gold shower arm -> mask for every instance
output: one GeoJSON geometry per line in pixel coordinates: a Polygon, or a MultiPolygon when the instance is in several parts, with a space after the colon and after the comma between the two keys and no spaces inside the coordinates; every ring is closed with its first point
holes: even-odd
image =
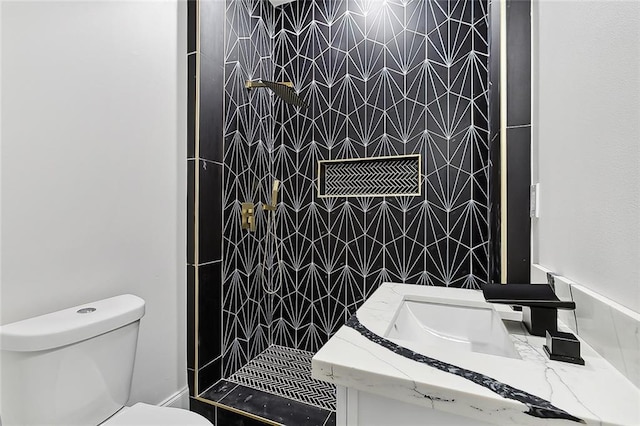
{"type": "MultiPolygon", "coordinates": [[[[245,83],[245,88],[249,89],[267,87],[262,81],[256,80],[247,80],[245,83]]],[[[292,82],[277,82],[277,83],[288,87],[293,88],[294,86],[292,82]]]]}

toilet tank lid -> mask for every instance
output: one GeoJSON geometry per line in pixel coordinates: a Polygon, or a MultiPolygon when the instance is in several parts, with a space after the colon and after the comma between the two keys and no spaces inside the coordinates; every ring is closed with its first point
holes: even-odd
{"type": "Polygon", "coordinates": [[[78,342],[111,331],[139,320],[145,314],[145,301],[136,295],[126,294],[76,306],[47,314],[0,326],[0,349],[4,351],[37,351],[50,349],[78,342]]]}

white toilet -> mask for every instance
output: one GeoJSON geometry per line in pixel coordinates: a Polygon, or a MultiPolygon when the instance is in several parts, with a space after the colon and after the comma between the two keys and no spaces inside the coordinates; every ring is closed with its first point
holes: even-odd
{"type": "Polygon", "coordinates": [[[0,327],[0,417],[2,426],[22,425],[85,425],[122,426],[152,425],[211,426],[210,422],[203,417],[187,410],[138,403],[125,408],[130,392],[140,319],[145,311],[145,301],[135,295],[122,295],[13,323],[0,327]]]}

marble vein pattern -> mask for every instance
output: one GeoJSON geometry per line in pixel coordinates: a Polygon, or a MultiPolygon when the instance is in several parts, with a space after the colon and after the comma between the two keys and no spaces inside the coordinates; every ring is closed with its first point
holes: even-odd
{"type": "Polygon", "coordinates": [[[532,416],[544,418],[556,418],[565,419],[585,424],[585,421],[566,412],[543,399],[508,385],[483,374],[468,370],[413,351],[398,345],[374,333],[361,324],[355,314],[344,324],[348,327],[352,328],[371,341],[399,355],[427,365],[433,368],[459,376],[482,386],[503,397],[521,402],[529,408],[526,413],[532,416]]]}
{"type": "MultiPolygon", "coordinates": [[[[502,314],[503,307],[493,306],[501,317],[519,357],[515,358],[455,350],[437,345],[430,346],[418,341],[401,341],[388,335],[400,306],[407,300],[438,300],[445,304],[462,300],[485,303],[481,293],[474,290],[383,283],[356,313],[357,319],[353,318],[314,355],[312,366],[313,376],[337,385],[471,418],[492,424],[540,425],[545,424],[576,424],[580,421],[590,425],[640,425],[640,390],[581,338],[581,355],[586,361],[585,367],[550,360],[542,349],[546,338],[529,335],[516,314],[502,314]],[[379,344],[386,340],[396,351],[379,344]],[[415,361],[416,357],[427,362],[415,361]],[[358,321],[361,327],[354,328],[358,321]]],[[[559,323],[561,331],[570,331],[564,324],[559,323]]]]}

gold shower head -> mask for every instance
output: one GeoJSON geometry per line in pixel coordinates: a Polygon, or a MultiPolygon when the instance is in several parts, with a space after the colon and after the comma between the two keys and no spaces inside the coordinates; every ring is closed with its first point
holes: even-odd
{"type": "MultiPolygon", "coordinates": [[[[247,80],[245,83],[245,88],[250,89],[257,88],[268,87],[263,81],[259,80],[247,80]]],[[[274,84],[278,84],[293,88],[294,86],[292,82],[278,82],[274,84]]]]}
{"type": "Polygon", "coordinates": [[[273,82],[261,80],[259,81],[252,81],[250,80],[245,82],[245,86],[247,89],[260,88],[266,87],[270,89],[280,98],[287,103],[302,108],[308,108],[308,105],[297,95],[293,89],[293,82],[273,82]]]}

